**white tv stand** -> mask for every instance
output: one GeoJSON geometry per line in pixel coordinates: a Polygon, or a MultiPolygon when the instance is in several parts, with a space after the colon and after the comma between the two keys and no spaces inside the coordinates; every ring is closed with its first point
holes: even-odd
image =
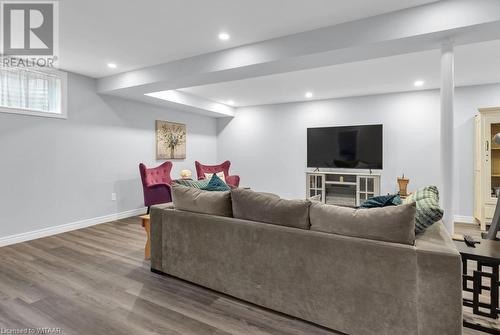
{"type": "Polygon", "coordinates": [[[338,172],[306,171],[306,194],[308,198],[320,194],[322,203],[351,207],[355,207],[359,206],[367,199],[371,197],[380,195],[380,174],[344,172],[338,172]]]}

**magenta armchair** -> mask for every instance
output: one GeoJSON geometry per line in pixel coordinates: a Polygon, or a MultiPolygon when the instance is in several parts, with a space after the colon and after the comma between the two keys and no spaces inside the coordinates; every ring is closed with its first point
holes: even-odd
{"type": "Polygon", "coordinates": [[[219,165],[204,165],[197,161],[195,161],[195,165],[197,173],[198,180],[205,179],[205,173],[210,173],[211,174],[215,173],[224,172],[226,183],[231,186],[238,187],[240,181],[240,177],[236,175],[233,176],[229,175],[229,169],[231,164],[230,161],[226,161],[219,165]]]}
{"type": "Polygon", "coordinates": [[[148,214],[149,212],[150,206],[157,204],[166,203],[171,202],[171,191],[170,187],[171,181],[170,173],[172,168],[172,162],[167,161],[157,167],[148,169],[142,162],[139,166],[139,168],[143,187],[144,203],[148,208],[148,214]]]}

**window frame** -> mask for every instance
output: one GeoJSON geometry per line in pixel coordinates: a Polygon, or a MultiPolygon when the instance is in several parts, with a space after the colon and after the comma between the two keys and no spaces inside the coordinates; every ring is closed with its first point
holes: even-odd
{"type": "Polygon", "coordinates": [[[44,112],[31,109],[21,108],[2,106],[0,104],[0,113],[14,114],[21,115],[52,118],[63,119],[68,119],[67,106],[67,90],[68,76],[67,72],[59,70],[54,69],[46,70],[36,70],[39,72],[44,72],[56,75],[61,81],[61,93],[60,97],[61,101],[61,113],[56,113],[44,112]]]}

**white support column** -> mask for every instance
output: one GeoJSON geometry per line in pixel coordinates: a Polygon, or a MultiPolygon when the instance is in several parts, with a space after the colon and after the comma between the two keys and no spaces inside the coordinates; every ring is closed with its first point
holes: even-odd
{"type": "Polygon", "coordinates": [[[444,223],[449,232],[453,235],[453,215],[453,186],[454,166],[453,162],[454,158],[454,143],[453,139],[454,125],[454,53],[452,41],[448,41],[442,44],[441,53],[441,146],[440,150],[441,156],[441,175],[442,185],[441,194],[442,204],[444,211],[444,223]]]}

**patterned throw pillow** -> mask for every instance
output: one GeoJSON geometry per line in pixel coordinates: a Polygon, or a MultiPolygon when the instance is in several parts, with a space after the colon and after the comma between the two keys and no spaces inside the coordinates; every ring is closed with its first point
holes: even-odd
{"type": "Polygon", "coordinates": [[[443,209],[439,205],[439,193],[436,186],[429,186],[420,189],[409,195],[404,201],[405,204],[416,202],[417,209],[415,219],[415,231],[417,234],[423,232],[434,223],[442,219],[444,213],[443,209]]]}
{"type": "Polygon", "coordinates": [[[219,178],[217,174],[213,174],[206,187],[202,188],[202,190],[211,191],[229,191],[230,187],[220,178],[219,178]]]}
{"type": "MultiPolygon", "coordinates": [[[[223,171],[219,172],[216,173],[216,174],[222,181],[226,182],[225,177],[225,175],[223,171]]],[[[212,176],[215,173],[204,173],[205,177],[205,179],[209,180],[212,176]]]]}
{"type": "Polygon", "coordinates": [[[209,179],[196,180],[188,179],[177,179],[172,181],[174,183],[185,186],[190,187],[201,189],[202,189],[208,185],[209,181],[209,179]]]}

